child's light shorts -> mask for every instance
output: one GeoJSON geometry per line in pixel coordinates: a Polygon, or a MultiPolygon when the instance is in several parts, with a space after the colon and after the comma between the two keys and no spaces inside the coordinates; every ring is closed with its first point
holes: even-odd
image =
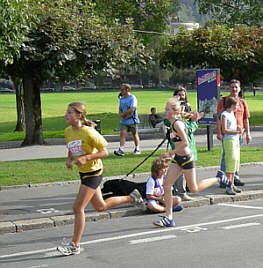
{"type": "Polygon", "coordinates": [[[239,170],[240,160],[240,152],[239,139],[234,138],[232,139],[233,138],[229,139],[223,140],[223,145],[225,154],[225,158],[226,172],[229,173],[234,173],[239,170]]]}

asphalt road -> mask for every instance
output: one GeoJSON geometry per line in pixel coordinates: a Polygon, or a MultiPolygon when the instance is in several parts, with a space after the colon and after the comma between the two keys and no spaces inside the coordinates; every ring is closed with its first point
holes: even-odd
{"type": "Polygon", "coordinates": [[[253,201],[239,202],[185,209],[181,212],[174,213],[176,228],[159,228],[152,225],[153,221],[157,219],[158,215],[147,215],[107,220],[108,221],[89,222],[86,226],[81,245],[82,251],[80,255],[67,257],[61,256],[56,251],[56,246],[71,239],[73,225],[61,226],[57,228],[35,230],[19,233],[2,235],[0,242],[0,267],[24,268],[51,267],[63,268],[72,267],[113,268],[134,267],[158,267],[211,268],[232,267],[261,268],[263,263],[262,246],[263,206],[262,199],[253,201]]]}
{"type": "MultiPolygon", "coordinates": [[[[18,221],[26,219],[34,219],[47,218],[64,215],[72,215],[72,206],[79,188],[79,182],[78,180],[71,183],[59,184],[50,184],[34,187],[27,187],[8,190],[4,190],[0,192],[0,222],[14,221],[18,221]]],[[[241,178],[246,184],[242,189],[244,193],[249,192],[256,192],[263,189],[262,172],[263,165],[259,163],[257,164],[242,165],[240,170],[241,178]]],[[[196,194],[188,194],[195,198],[214,197],[226,197],[225,190],[219,187],[217,183],[201,192],[196,194]]],[[[210,167],[206,168],[196,168],[197,180],[201,180],[205,178],[214,177],[216,173],[217,167],[210,167]]],[[[128,179],[132,181],[139,182],[146,181],[150,174],[148,173],[141,174],[136,174],[135,177],[130,176],[128,179]]],[[[108,213],[116,213],[121,208],[133,208],[132,205],[125,204],[109,210],[108,213]]],[[[86,209],[86,213],[93,213],[94,211],[90,203],[86,209]]],[[[238,200],[244,200],[246,197],[238,200]]]]}

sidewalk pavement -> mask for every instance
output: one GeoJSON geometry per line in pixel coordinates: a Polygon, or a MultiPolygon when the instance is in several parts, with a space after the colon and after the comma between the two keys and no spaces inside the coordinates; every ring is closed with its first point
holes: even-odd
{"type": "MultiPolygon", "coordinates": [[[[64,139],[60,138],[61,139],[46,139],[47,145],[37,145],[22,147],[20,146],[23,141],[0,142],[0,161],[14,161],[35,159],[58,158],[63,158],[67,155],[65,143],[64,139]]],[[[141,141],[140,142],[140,149],[143,151],[147,150],[149,151],[155,149],[161,142],[164,138],[154,134],[140,134],[141,141]]],[[[254,147],[263,147],[263,127],[251,127],[252,142],[247,146],[254,147]]],[[[107,148],[110,153],[119,148],[119,135],[104,135],[109,144],[108,144],[107,148]]],[[[206,129],[198,129],[195,134],[196,146],[207,146],[207,140],[206,129]]],[[[125,151],[134,151],[134,144],[131,135],[127,135],[127,141],[125,145],[125,151]]],[[[221,145],[221,142],[217,140],[215,132],[213,138],[213,142],[214,146],[221,145]]],[[[166,149],[167,145],[167,141],[162,145],[161,149],[166,149]]],[[[258,161],[263,161],[263,157],[258,161]]]]}
{"type": "MultiPolygon", "coordinates": [[[[60,183],[52,183],[37,185],[27,185],[15,187],[0,187],[0,234],[20,232],[33,229],[57,227],[68,224],[74,223],[74,216],[72,212],[72,207],[79,185],[79,180],[75,181],[60,183]]],[[[225,195],[225,190],[221,188],[216,184],[200,193],[196,194],[188,194],[195,198],[193,201],[182,202],[184,208],[196,207],[221,203],[252,200],[255,199],[263,199],[263,182],[262,178],[263,166],[263,162],[242,164],[240,170],[241,180],[245,182],[242,193],[232,196],[225,195]]],[[[113,208],[104,212],[95,212],[89,203],[86,209],[86,221],[108,220],[112,218],[140,215],[146,215],[147,213],[131,205],[124,205],[113,208]]],[[[201,168],[197,167],[197,179],[202,179],[215,176],[218,167],[213,167],[201,168]]],[[[118,178],[122,178],[138,182],[142,182],[147,180],[149,173],[132,174],[129,178],[121,177],[110,177],[104,178],[104,181],[118,178]]],[[[175,217],[180,216],[179,212],[175,212],[175,217]]]]}

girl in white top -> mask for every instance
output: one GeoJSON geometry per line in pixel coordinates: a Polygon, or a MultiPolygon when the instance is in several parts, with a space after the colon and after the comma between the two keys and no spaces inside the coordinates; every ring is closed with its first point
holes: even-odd
{"type": "MultiPolygon", "coordinates": [[[[164,191],[163,187],[163,183],[167,169],[168,164],[164,161],[166,160],[157,159],[152,162],[151,172],[151,176],[147,181],[146,186],[146,190],[147,208],[153,212],[164,212],[165,210],[164,191]]],[[[181,203],[181,198],[177,196],[173,196],[173,211],[178,211],[182,210],[182,207],[178,205],[181,203]]]]}
{"type": "Polygon", "coordinates": [[[227,178],[230,180],[231,184],[230,186],[226,187],[226,193],[230,195],[234,195],[242,191],[234,185],[234,173],[239,171],[240,157],[239,134],[241,134],[242,130],[240,126],[237,126],[237,122],[234,113],[237,107],[237,101],[234,97],[229,97],[226,102],[225,106],[225,110],[222,112],[220,117],[221,121],[222,130],[223,136],[223,149],[225,153],[226,173],[227,178]]]}

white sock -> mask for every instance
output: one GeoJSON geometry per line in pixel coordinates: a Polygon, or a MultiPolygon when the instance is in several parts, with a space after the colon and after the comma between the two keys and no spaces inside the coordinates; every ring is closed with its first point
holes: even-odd
{"type": "Polygon", "coordinates": [[[120,146],[119,149],[122,151],[124,151],[124,146],[120,146]]]}
{"type": "Polygon", "coordinates": [[[139,150],[139,146],[136,146],[135,148],[138,152],[139,150]]]}

